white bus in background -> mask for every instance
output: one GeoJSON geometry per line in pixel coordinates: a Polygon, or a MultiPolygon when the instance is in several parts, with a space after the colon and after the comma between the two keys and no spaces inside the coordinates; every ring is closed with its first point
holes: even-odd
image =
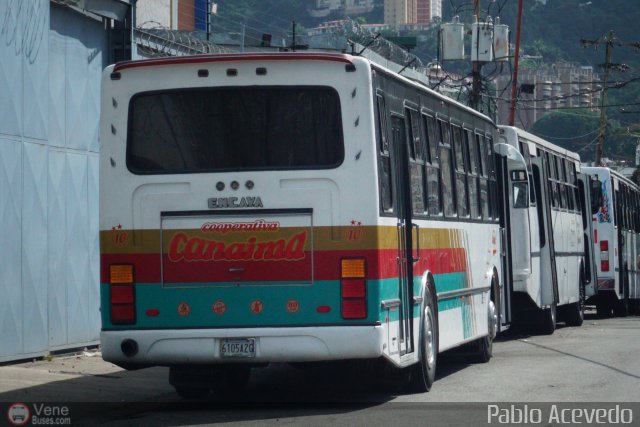
{"type": "Polygon", "coordinates": [[[587,302],[596,304],[598,316],[607,317],[613,314],[617,316],[626,316],[630,313],[638,313],[640,297],[640,240],[637,236],[640,232],[640,189],[633,181],[606,167],[584,167],[583,171],[592,179],[591,194],[591,210],[594,232],[594,249],[597,268],[597,281],[598,293],[587,302]]]}
{"type": "Polygon", "coordinates": [[[178,57],[120,63],[105,69],[102,85],[100,187],[102,350],[104,359],[130,369],[155,365],[170,366],[170,381],[183,397],[205,396],[212,387],[237,388],[247,383],[251,367],[274,362],[311,362],[372,359],[393,367],[416,390],[427,391],[434,381],[438,352],[468,343],[476,359],[485,362],[491,357],[493,337],[510,320],[501,303],[509,296],[502,275],[503,258],[493,146],[498,132],[493,122],[485,116],[360,56],[316,53],[267,53],[178,57]]]}
{"type": "Polygon", "coordinates": [[[512,303],[512,324],[549,334],[554,332],[557,320],[561,320],[570,325],[580,326],[583,322],[585,298],[593,294],[593,266],[588,244],[590,233],[586,209],[585,191],[579,188],[584,185],[580,179],[580,159],[578,155],[515,127],[499,126],[499,143],[496,147],[496,153],[512,151],[511,158],[519,157],[523,165],[520,171],[512,171],[509,175],[501,174],[511,187],[504,190],[510,212],[508,216],[509,224],[505,227],[511,250],[510,266],[513,286],[512,303]]]}

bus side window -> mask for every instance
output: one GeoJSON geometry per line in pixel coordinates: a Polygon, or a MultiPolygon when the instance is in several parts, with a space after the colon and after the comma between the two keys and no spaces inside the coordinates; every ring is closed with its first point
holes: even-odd
{"type": "Polygon", "coordinates": [[[479,194],[479,182],[480,162],[478,154],[477,146],[473,137],[473,132],[465,128],[464,133],[464,144],[467,148],[468,177],[468,183],[470,207],[470,212],[471,218],[476,219],[481,217],[479,194]]]}
{"type": "Polygon", "coordinates": [[[603,199],[602,182],[596,177],[595,179],[590,179],[591,206],[591,212],[593,215],[597,214],[600,209],[603,205],[603,199]]]}
{"type": "Polygon", "coordinates": [[[423,215],[425,211],[423,174],[424,166],[424,151],[422,148],[422,141],[419,116],[417,111],[410,109],[405,109],[405,118],[406,124],[407,140],[410,156],[410,187],[413,213],[417,215],[423,215]]]}
{"type": "Polygon", "coordinates": [[[493,141],[492,137],[488,135],[486,138],[488,165],[489,163],[489,185],[490,195],[489,199],[490,207],[490,214],[491,216],[496,222],[499,218],[498,196],[497,185],[497,180],[495,162],[494,152],[493,147],[493,141]]]}
{"type": "Polygon", "coordinates": [[[382,211],[388,213],[393,212],[393,192],[390,156],[387,121],[385,103],[384,97],[378,94],[377,99],[378,113],[377,120],[378,140],[379,152],[378,154],[379,160],[378,164],[379,170],[380,200],[382,211]]]}
{"type": "Polygon", "coordinates": [[[574,191],[575,207],[576,211],[580,213],[583,211],[580,194],[579,189],[579,182],[577,177],[576,166],[575,162],[570,162],[571,180],[574,186],[574,191]]]}
{"type": "Polygon", "coordinates": [[[547,167],[548,181],[549,194],[552,208],[559,208],[559,197],[556,179],[557,175],[556,172],[555,161],[552,155],[545,151],[544,153],[545,161],[547,167]]]}
{"type": "Polygon", "coordinates": [[[440,138],[439,153],[442,189],[442,195],[444,211],[445,216],[450,217],[456,217],[456,208],[454,194],[453,167],[452,161],[449,123],[439,120],[437,120],[440,138]]]}
{"type": "Polygon", "coordinates": [[[487,154],[485,148],[484,136],[476,133],[475,135],[476,143],[480,157],[481,174],[480,183],[480,201],[483,219],[487,220],[490,218],[489,205],[489,184],[488,179],[489,175],[487,154]]]}
{"type": "Polygon", "coordinates": [[[529,148],[528,143],[524,142],[523,144],[521,140],[522,149],[522,153],[526,163],[529,176],[530,190],[530,204],[535,206],[536,200],[536,195],[533,184],[533,178],[531,162],[531,156],[529,148]]]}
{"type": "Polygon", "coordinates": [[[452,126],[453,146],[455,154],[455,190],[459,217],[469,217],[469,201],[467,197],[467,181],[466,172],[468,168],[465,161],[466,156],[466,151],[464,148],[462,132],[462,128],[458,126],[452,126]]]}
{"type": "Polygon", "coordinates": [[[425,133],[427,145],[426,178],[427,186],[427,210],[429,215],[434,216],[439,216],[442,212],[442,199],[440,193],[441,189],[439,168],[438,149],[439,139],[436,124],[434,117],[427,115],[423,115],[423,119],[427,132],[425,133]]]}
{"type": "Polygon", "coordinates": [[[562,158],[554,155],[555,161],[556,170],[558,182],[558,188],[560,199],[560,209],[567,209],[568,207],[567,199],[566,176],[564,172],[562,158]]]}

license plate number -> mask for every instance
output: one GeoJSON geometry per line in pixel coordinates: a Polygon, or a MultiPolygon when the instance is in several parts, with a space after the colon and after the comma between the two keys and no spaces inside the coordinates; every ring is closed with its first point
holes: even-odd
{"type": "Polygon", "coordinates": [[[255,338],[249,338],[245,339],[221,339],[220,349],[221,357],[243,357],[248,358],[255,357],[255,338]]]}

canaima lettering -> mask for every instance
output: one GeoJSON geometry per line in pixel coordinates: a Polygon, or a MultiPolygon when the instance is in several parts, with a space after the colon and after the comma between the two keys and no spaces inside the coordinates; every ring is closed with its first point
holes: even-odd
{"type": "Polygon", "coordinates": [[[215,209],[220,208],[262,208],[263,204],[260,197],[227,197],[225,198],[210,198],[208,201],[209,208],[215,209]]]}
{"type": "Polygon", "coordinates": [[[301,232],[288,239],[283,239],[268,241],[258,242],[256,237],[251,237],[243,242],[226,243],[198,237],[189,237],[186,233],[178,232],[172,238],[169,245],[169,260],[173,262],[188,261],[239,261],[244,260],[289,261],[300,260],[305,257],[304,250],[306,239],[306,232],[301,232]]]}

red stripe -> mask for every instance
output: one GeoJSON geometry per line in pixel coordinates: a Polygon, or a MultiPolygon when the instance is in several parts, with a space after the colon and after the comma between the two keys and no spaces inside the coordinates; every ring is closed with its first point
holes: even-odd
{"type": "MultiPolygon", "coordinates": [[[[303,261],[248,261],[182,262],[172,263],[165,259],[165,281],[170,283],[191,282],[244,282],[267,281],[310,281],[311,262],[308,254],[303,261]],[[245,271],[228,271],[242,267],[245,271]],[[171,268],[166,267],[170,264],[171,268]]],[[[315,280],[338,280],[340,276],[340,260],[344,258],[365,257],[367,262],[367,276],[371,279],[382,279],[398,277],[397,249],[383,250],[341,251],[317,251],[314,256],[315,280]]],[[[101,282],[108,282],[108,265],[113,264],[129,263],[134,265],[135,280],[139,283],[160,283],[160,254],[107,254],[102,256],[101,282]]],[[[414,274],[420,274],[429,269],[434,274],[440,274],[467,271],[466,253],[462,247],[451,249],[424,249],[420,251],[420,260],[414,264],[414,274]]]]}
{"type": "Polygon", "coordinates": [[[275,54],[269,53],[263,54],[257,53],[255,54],[213,54],[186,56],[119,62],[114,67],[113,72],[121,71],[125,69],[136,68],[151,66],[157,66],[183,64],[248,61],[271,61],[294,60],[329,61],[340,62],[349,64],[353,63],[345,55],[337,54],[326,54],[316,53],[312,54],[300,53],[281,53],[275,54]]]}

